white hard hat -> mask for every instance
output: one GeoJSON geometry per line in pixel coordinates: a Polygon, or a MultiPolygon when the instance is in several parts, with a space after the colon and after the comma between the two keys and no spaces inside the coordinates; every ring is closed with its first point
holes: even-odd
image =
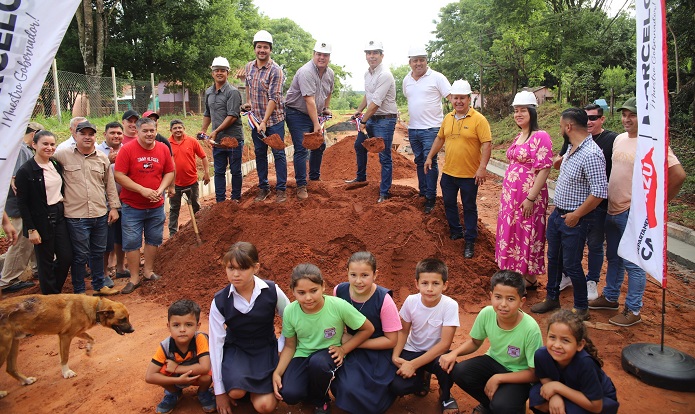
{"type": "Polygon", "coordinates": [[[254,35],[253,42],[254,45],[257,42],[265,42],[270,44],[271,45],[273,44],[273,40],[272,36],[268,31],[264,30],[260,30],[254,35]]]}
{"type": "Polygon", "coordinates": [[[332,50],[332,45],[329,43],[324,42],[320,41],[317,41],[315,45],[313,50],[316,52],[327,54],[331,54],[332,50]]]}
{"type": "Polygon", "coordinates": [[[409,46],[408,55],[409,58],[416,57],[420,57],[422,56],[427,57],[427,52],[425,46],[419,45],[416,46],[414,45],[409,46]]]}
{"type": "Polygon", "coordinates": [[[220,67],[224,68],[228,70],[231,68],[227,59],[221,56],[219,56],[215,58],[214,59],[211,65],[211,69],[220,68],[220,67]]]}
{"type": "Polygon", "coordinates": [[[532,106],[537,107],[538,105],[536,97],[534,93],[529,91],[521,91],[516,94],[513,101],[512,106],[532,106]]]}
{"type": "Polygon", "coordinates": [[[366,43],[364,50],[365,52],[378,50],[382,51],[384,50],[383,45],[384,44],[380,41],[371,40],[366,43]]]}
{"type": "Polygon", "coordinates": [[[471,87],[468,81],[464,80],[456,80],[453,84],[451,89],[450,92],[451,95],[470,95],[472,92],[471,87]]]}

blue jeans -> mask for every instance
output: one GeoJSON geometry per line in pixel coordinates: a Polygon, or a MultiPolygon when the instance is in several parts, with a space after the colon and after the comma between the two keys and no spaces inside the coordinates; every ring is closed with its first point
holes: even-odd
{"type": "Polygon", "coordinates": [[[464,234],[464,239],[468,242],[475,242],[478,234],[477,228],[478,218],[476,199],[477,197],[478,187],[475,183],[475,178],[459,178],[443,173],[440,182],[442,193],[445,212],[451,235],[455,235],[464,234]],[[463,214],[465,229],[465,234],[460,222],[457,198],[459,191],[463,210],[463,214]]]}
{"type": "Polygon", "coordinates": [[[419,194],[429,199],[436,199],[437,181],[439,175],[437,154],[432,157],[432,168],[425,175],[424,168],[424,164],[430,152],[433,142],[439,131],[439,126],[427,129],[408,129],[409,142],[414,155],[414,161],[416,165],[418,181],[419,194]]]}
{"type": "Polygon", "coordinates": [[[72,259],[71,275],[74,293],[84,293],[86,272],[85,266],[89,263],[92,277],[92,288],[97,291],[104,287],[104,263],[103,259],[106,249],[108,230],[108,224],[107,215],[95,218],[66,218],[66,222],[72,245],[73,254],[72,259]]]}
{"type": "Polygon", "coordinates": [[[588,309],[586,278],[581,264],[589,221],[593,218],[593,211],[581,218],[575,227],[568,227],[556,207],[547,220],[546,236],[548,248],[547,256],[548,260],[548,274],[547,295],[548,299],[558,300],[560,292],[559,288],[562,270],[571,280],[573,285],[574,305],[575,309],[588,309]]]}
{"type": "Polygon", "coordinates": [[[146,245],[157,246],[162,245],[163,237],[163,228],[165,220],[164,205],[149,209],[136,209],[124,203],[122,205],[122,248],[126,253],[132,251],[139,250],[142,245],[143,233],[146,245]]]}
{"type": "MultiPolygon", "coordinates": [[[[368,119],[366,126],[368,134],[373,137],[380,137],[384,139],[385,149],[379,153],[379,159],[381,166],[380,195],[389,195],[389,191],[392,183],[392,173],[393,169],[392,162],[391,149],[396,122],[396,118],[387,118],[378,120],[368,119]]],[[[368,155],[367,151],[362,144],[367,137],[362,133],[358,133],[354,146],[356,153],[357,171],[356,178],[359,180],[366,180],[366,174],[368,155]]]]}
{"type": "MultiPolygon", "coordinates": [[[[268,163],[267,156],[268,146],[263,142],[255,129],[253,129],[252,134],[256,163],[256,167],[259,179],[259,188],[266,190],[270,190],[268,178],[268,163]]],[[[273,154],[275,164],[276,176],[276,190],[282,191],[286,191],[287,169],[286,155],[284,150],[279,150],[271,149],[273,154]]],[[[273,134],[278,134],[284,140],[285,132],[284,121],[280,122],[267,128],[265,132],[267,137],[273,134]]]]}
{"type": "Polygon", "coordinates": [[[608,263],[608,267],[606,275],[606,285],[603,291],[603,295],[609,300],[615,302],[618,300],[626,269],[628,276],[628,286],[625,305],[628,309],[634,312],[639,312],[643,305],[642,300],[646,284],[646,275],[645,271],[635,264],[619,256],[617,251],[620,241],[625,230],[629,215],[629,210],[619,214],[606,216],[606,235],[607,245],[606,254],[608,263]]]}
{"type": "Polygon", "coordinates": [[[240,140],[237,148],[228,149],[222,148],[213,148],[214,172],[215,193],[217,202],[221,202],[225,200],[226,196],[226,178],[225,176],[227,165],[232,176],[232,182],[231,199],[236,200],[240,200],[241,196],[242,178],[242,173],[241,166],[242,162],[243,140],[240,140]]]}
{"type": "Polygon", "coordinates": [[[314,128],[312,120],[307,114],[292,108],[287,107],[286,110],[286,120],[288,129],[291,135],[294,148],[294,154],[293,161],[295,174],[295,178],[297,187],[307,186],[307,158],[309,161],[309,180],[319,180],[323,154],[326,147],[325,141],[318,149],[309,151],[302,145],[304,133],[313,132],[314,128]]]}
{"type": "Polygon", "coordinates": [[[605,224],[607,211],[605,206],[599,205],[593,212],[593,217],[587,218],[588,226],[588,230],[586,243],[588,248],[588,268],[587,281],[593,281],[598,283],[600,279],[601,269],[603,264],[604,256],[605,224]]]}

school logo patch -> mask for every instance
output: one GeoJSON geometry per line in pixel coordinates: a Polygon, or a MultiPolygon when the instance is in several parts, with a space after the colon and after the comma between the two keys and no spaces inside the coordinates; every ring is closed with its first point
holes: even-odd
{"type": "Polygon", "coordinates": [[[520,348],[509,345],[507,351],[508,355],[514,358],[516,358],[520,357],[521,351],[520,353],[520,348]]]}
{"type": "Polygon", "coordinates": [[[329,339],[335,336],[336,334],[336,329],[334,326],[333,328],[329,328],[324,330],[324,338],[329,339]]]}

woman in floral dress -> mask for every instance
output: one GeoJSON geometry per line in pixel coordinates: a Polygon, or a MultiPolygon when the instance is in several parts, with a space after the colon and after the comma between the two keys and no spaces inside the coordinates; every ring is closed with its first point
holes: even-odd
{"type": "Polygon", "coordinates": [[[515,121],[521,130],[506,153],[509,163],[504,179],[500,200],[500,208],[498,217],[495,256],[499,269],[514,270],[524,275],[527,282],[527,289],[537,289],[537,275],[546,273],[545,260],[546,209],[548,204],[548,192],[546,182],[552,163],[552,142],[550,137],[545,131],[539,130],[536,110],[537,102],[533,92],[523,91],[516,95],[513,104],[515,121]]]}

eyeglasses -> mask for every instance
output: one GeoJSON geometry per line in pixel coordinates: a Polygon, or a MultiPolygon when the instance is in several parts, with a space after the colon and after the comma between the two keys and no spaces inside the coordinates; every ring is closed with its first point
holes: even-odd
{"type": "Polygon", "coordinates": [[[589,120],[594,121],[595,121],[601,118],[603,116],[597,115],[587,115],[589,120]]]}

